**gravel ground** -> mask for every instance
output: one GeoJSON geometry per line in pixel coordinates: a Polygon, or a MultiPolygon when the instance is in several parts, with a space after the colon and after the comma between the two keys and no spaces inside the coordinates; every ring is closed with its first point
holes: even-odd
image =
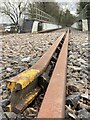
{"type": "MultiPolygon", "coordinates": [[[[12,34],[0,36],[0,84],[0,119],[3,118],[12,118],[13,120],[17,118],[19,119],[23,118],[27,118],[31,119],[38,115],[37,114],[38,110],[34,108],[33,104],[22,113],[24,114],[18,115],[12,112],[5,112],[4,107],[9,104],[9,94],[10,94],[7,89],[6,84],[7,80],[21,72],[27,69],[35,63],[43,54],[52,44],[56,39],[56,38],[60,36],[64,30],[56,30],[58,31],[50,32],[51,33],[33,34],[28,33],[22,34],[12,34]]],[[[68,62],[67,77],[66,96],[66,104],[65,106],[66,110],[65,114],[66,113],[65,117],[72,120],[75,119],[79,118],[81,119],[90,117],[90,95],[89,91],[90,87],[89,88],[88,73],[88,35],[79,31],[73,30],[71,30],[69,41],[68,56],[68,62]]],[[[37,104],[39,105],[38,101],[43,99],[43,94],[40,94],[40,95],[36,100],[34,105],[37,104]]]]}
{"type": "Polygon", "coordinates": [[[79,31],[73,30],[72,30],[70,34],[69,42],[68,55],[68,63],[67,76],[67,80],[66,97],[66,118],[71,120],[75,119],[75,120],[79,118],[81,119],[85,119],[85,118],[89,119],[90,117],[90,94],[89,89],[90,91],[88,76],[88,34],[79,31]]]}
{"type": "MultiPolygon", "coordinates": [[[[22,71],[33,65],[43,54],[52,44],[55,40],[62,32],[58,31],[56,32],[47,33],[39,34],[32,34],[28,33],[22,34],[13,34],[5,35],[1,37],[2,43],[2,61],[0,62],[0,66],[2,66],[2,68],[0,69],[4,70],[2,76],[3,74],[2,78],[3,77],[2,79],[5,79],[11,76],[11,77],[17,74],[17,73],[22,71]]],[[[0,78],[1,80],[1,76],[0,78]]]]}

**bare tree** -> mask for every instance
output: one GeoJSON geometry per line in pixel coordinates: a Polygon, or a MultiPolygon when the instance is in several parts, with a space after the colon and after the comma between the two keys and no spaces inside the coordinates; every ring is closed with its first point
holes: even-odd
{"type": "Polygon", "coordinates": [[[22,14],[23,14],[26,9],[27,3],[28,3],[26,0],[26,2],[23,0],[24,1],[19,0],[18,2],[12,1],[14,0],[10,1],[12,0],[7,0],[5,3],[4,1],[2,7],[0,7],[0,12],[8,16],[17,27],[19,24],[19,19],[20,19],[22,14]]]}

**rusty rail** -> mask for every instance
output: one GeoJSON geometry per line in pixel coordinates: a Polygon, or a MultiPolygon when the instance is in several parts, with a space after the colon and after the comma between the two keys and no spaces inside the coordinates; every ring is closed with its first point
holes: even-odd
{"type": "Polygon", "coordinates": [[[68,30],[66,37],[61,51],[58,59],[53,73],[51,79],[47,90],[42,104],[38,115],[38,118],[64,118],[64,114],[65,98],[65,92],[66,76],[66,72],[67,62],[67,58],[68,42],[68,38],[69,32],[68,30]]]}
{"type": "Polygon", "coordinates": [[[16,113],[22,113],[26,108],[35,98],[39,93],[41,89],[46,89],[47,85],[49,82],[50,78],[52,74],[52,68],[53,70],[55,66],[60,52],[62,48],[64,40],[65,40],[66,36],[66,32],[64,32],[54,43],[48,50],[40,59],[39,61],[29,69],[23,72],[9,80],[8,81],[7,86],[11,93],[11,97],[10,104],[8,107],[10,111],[12,111],[16,113]]]}

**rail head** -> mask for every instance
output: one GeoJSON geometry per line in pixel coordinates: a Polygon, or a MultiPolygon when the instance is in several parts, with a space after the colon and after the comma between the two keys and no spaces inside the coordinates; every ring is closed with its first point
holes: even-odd
{"type": "Polygon", "coordinates": [[[64,113],[65,97],[65,91],[66,77],[67,61],[68,43],[68,39],[69,31],[68,29],[63,45],[58,59],[54,70],[52,76],[50,80],[50,82],[47,89],[45,96],[40,109],[38,116],[38,118],[50,118],[48,119],[55,118],[64,118],[64,113]]]}
{"type": "Polygon", "coordinates": [[[8,80],[7,88],[10,89],[11,93],[13,90],[18,90],[20,85],[21,87],[19,88],[23,89],[29,84],[38,76],[39,72],[40,71],[35,69],[31,69],[30,70],[26,70],[26,71],[21,73],[16,77],[11,78],[13,79],[8,80]]]}

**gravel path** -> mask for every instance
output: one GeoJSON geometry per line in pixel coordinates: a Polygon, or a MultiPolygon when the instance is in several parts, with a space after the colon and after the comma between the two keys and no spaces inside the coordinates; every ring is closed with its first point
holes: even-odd
{"type": "Polygon", "coordinates": [[[69,41],[68,56],[68,63],[67,76],[67,80],[66,97],[66,118],[69,119],[74,119],[81,118],[79,119],[86,118],[90,118],[90,95],[89,91],[90,87],[89,88],[88,73],[88,34],[80,32],[81,31],[71,30],[69,41]]]}

